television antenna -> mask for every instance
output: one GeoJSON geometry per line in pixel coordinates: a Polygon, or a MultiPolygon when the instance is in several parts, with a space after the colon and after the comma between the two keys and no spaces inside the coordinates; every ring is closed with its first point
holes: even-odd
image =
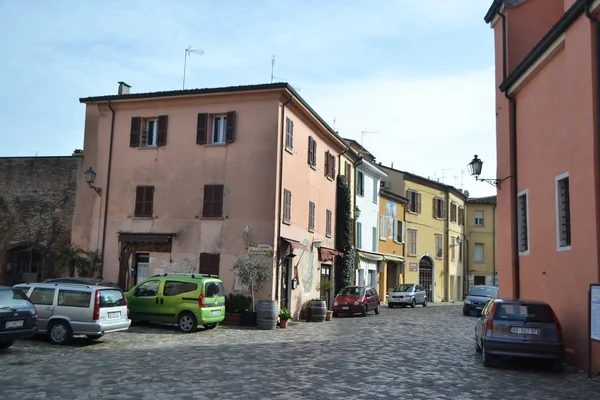
{"type": "Polygon", "coordinates": [[[181,88],[185,89],[185,79],[186,75],[187,59],[191,54],[203,55],[204,51],[200,49],[192,49],[190,44],[185,50],[184,61],[183,82],[183,87],[181,88]]]}
{"type": "MultiPolygon", "coordinates": [[[[286,79],[281,77],[278,77],[274,75],[275,55],[272,55],[271,64],[271,85],[274,81],[275,80],[286,81],[286,79]]],[[[290,82],[290,86],[300,93],[301,89],[302,88],[292,85],[290,82]]]]}
{"type": "Polygon", "coordinates": [[[380,132],[372,131],[368,131],[364,130],[362,131],[361,132],[361,146],[365,147],[364,146],[363,144],[364,142],[364,138],[365,134],[377,134],[380,132]]]}

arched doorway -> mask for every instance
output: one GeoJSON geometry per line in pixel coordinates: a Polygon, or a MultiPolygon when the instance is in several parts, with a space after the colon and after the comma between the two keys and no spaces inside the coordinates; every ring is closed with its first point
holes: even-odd
{"type": "Polygon", "coordinates": [[[8,260],[11,266],[11,270],[10,274],[13,285],[30,281],[35,281],[43,274],[45,265],[45,258],[42,251],[32,246],[19,246],[8,251],[8,260]]]}
{"type": "Polygon", "coordinates": [[[423,256],[419,263],[419,284],[424,287],[427,295],[428,302],[434,302],[433,293],[433,260],[428,256],[423,256]]]}

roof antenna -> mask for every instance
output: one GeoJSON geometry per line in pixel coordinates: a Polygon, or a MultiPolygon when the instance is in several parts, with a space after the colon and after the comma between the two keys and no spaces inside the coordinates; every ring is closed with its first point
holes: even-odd
{"type": "MultiPolygon", "coordinates": [[[[271,66],[271,83],[273,83],[275,79],[276,80],[286,81],[286,79],[281,77],[278,77],[274,75],[275,55],[272,55],[271,66]]],[[[291,87],[295,90],[299,92],[301,91],[301,88],[293,85],[294,84],[289,83],[291,87]]]]}
{"type": "Polygon", "coordinates": [[[185,89],[186,65],[187,67],[187,57],[191,55],[193,52],[193,54],[202,55],[204,54],[203,50],[199,49],[192,49],[190,44],[185,50],[184,62],[183,81],[183,85],[182,89],[185,89]]]}
{"type": "Polygon", "coordinates": [[[333,130],[335,130],[336,120],[335,116],[333,119],[333,128],[332,126],[333,130]]]}
{"type": "Polygon", "coordinates": [[[274,77],[274,71],[275,59],[275,55],[272,55],[271,66],[271,84],[273,83],[274,77]]]}
{"type": "Polygon", "coordinates": [[[364,148],[363,142],[364,144],[364,138],[365,134],[377,134],[380,132],[370,131],[363,130],[362,132],[361,130],[361,146],[364,148]]]}

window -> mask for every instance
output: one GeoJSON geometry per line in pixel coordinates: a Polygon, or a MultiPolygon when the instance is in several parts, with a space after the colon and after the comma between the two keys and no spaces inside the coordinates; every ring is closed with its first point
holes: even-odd
{"type": "Polygon", "coordinates": [[[309,136],[308,147],[308,164],[315,169],[316,169],[316,165],[317,143],[315,139],[314,140],[312,136],[309,136]]]}
{"type": "Polygon", "coordinates": [[[225,114],[217,115],[210,115],[207,113],[199,113],[197,116],[197,122],[196,143],[202,145],[220,144],[233,143],[235,139],[235,135],[236,115],[235,111],[230,111],[225,114]],[[209,131],[209,125],[211,128],[209,131]]]}
{"type": "Polygon", "coordinates": [[[475,210],[474,213],[474,222],[475,226],[482,227],[484,226],[484,211],[482,210],[475,210]]]}
{"type": "Polygon", "coordinates": [[[152,217],[153,215],[154,186],[138,186],[136,189],[136,200],[134,214],[135,217],[152,217]]]}
{"type": "Polygon", "coordinates": [[[36,305],[53,305],[55,292],[55,289],[51,288],[34,288],[31,293],[29,297],[32,303],[36,305]]]}
{"type": "Polygon", "coordinates": [[[406,191],[406,196],[409,200],[409,201],[407,205],[407,211],[411,213],[418,214],[422,213],[421,212],[421,194],[416,191],[410,189],[406,191]]]}
{"type": "Polygon", "coordinates": [[[409,256],[416,256],[417,254],[417,230],[412,229],[408,229],[408,247],[407,251],[409,256]]]}
{"type": "Polygon", "coordinates": [[[380,215],[379,228],[379,239],[385,241],[388,235],[387,231],[388,225],[388,217],[384,215],[380,215]]]}
{"type": "Polygon", "coordinates": [[[436,196],[433,200],[433,217],[437,219],[445,219],[446,217],[446,203],[444,199],[437,197],[436,196]]]}
{"type": "Polygon", "coordinates": [[[455,252],[456,243],[456,239],[455,237],[451,237],[451,260],[453,261],[455,260],[456,250],[455,252]]]}
{"type": "Polygon", "coordinates": [[[288,117],[286,117],[286,131],[285,144],[285,148],[290,151],[293,150],[293,136],[294,124],[292,120],[288,117]]]}
{"type": "Polygon", "coordinates": [[[283,222],[287,224],[291,224],[291,203],[292,195],[290,190],[284,189],[284,197],[283,218],[283,222]]]}
{"type": "Polygon", "coordinates": [[[464,218],[465,212],[464,214],[464,209],[463,207],[459,207],[458,210],[458,223],[460,226],[464,226],[464,218]]]}
{"type": "Polygon", "coordinates": [[[443,257],[443,235],[441,234],[435,234],[435,238],[436,250],[435,258],[440,259],[444,258],[443,257]]]}
{"type": "Polygon", "coordinates": [[[204,274],[219,275],[220,263],[220,254],[204,253],[200,253],[200,258],[199,273],[204,274]]]}
{"type": "Polygon", "coordinates": [[[356,188],[356,194],[360,196],[364,196],[364,175],[361,171],[357,171],[356,188]]]}
{"type": "Polygon", "coordinates": [[[377,233],[377,227],[372,227],[372,250],[373,252],[377,252],[377,240],[378,242],[377,233]]]}
{"type": "Polygon", "coordinates": [[[485,276],[474,276],[474,285],[485,285],[486,283],[486,281],[485,276]]]}
{"type": "Polygon", "coordinates": [[[90,306],[91,292],[87,291],[68,290],[60,289],[58,295],[57,306],[71,307],[86,308],[90,306]]]}
{"type": "Polygon", "coordinates": [[[108,308],[126,306],[127,303],[123,293],[120,289],[103,289],[99,291],[100,308],[108,308]]]}
{"type": "Polygon", "coordinates": [[[332,211],[330,210],[326,210],[326,237],[331,237],[332,235],[332,211]]]}
{"type": "Polygon", "coordinates": [[[161,116],[148,118],[136,117],[132,117],[130,133],[130,147],[147,148],[149,147],[166,146],[167,134],[168,116],[163,115],[161,116]]]}
{"type": "Polygon", "coordinates": [[[224,288],[222,282],[216,281],[209,281],[205,282],[205,296],[207,297],[211,297],[218,296],[223,297],[225,296],[224,292],[224,288]]]}
{"type": "Polygon", "coordinates": [[[569,179],[568,173],[556,177],[556,207],[557,229],[557,244],[558,248],[569,248],[571,244],[570,206],[569,179]]]}
{"type": "Polygon", "coordinates": [[[352,170],[351,165],[349,162],[345,162],[344,173],[345,179],[347,184],[350,186],[352,181],[351,179],[352,175],[352,170]]]}
{"type": "Polygon", "coordinates": [[[19,288],[0,288],[0,309],[13,308],[19,309],[20,308],[27,308],[32,307],[25,293],[29,288],[22,286],[17,287],[19,288]]]}
{"type": "Polygon", "coordinates": [[[362,249],[362,224],[359,222],[357,222],[356,225],[356,247],[360,249],[361,247],[362,249]]]}
{"type": "Polygon", "coordinates": [[[184,293],[193,292],[198,289],[198,284],[194,283],[177,281],[172,281],[168,280],[164,282],[163,295],[166,296],[174,296],[179,295],[184,293]]]}
{"type": "Polygon", "coordinates": [[[134,295],[137,297],[156,297],[158,293],[160,282],[159,280],[152,280],[144,283],[136,288],[134,295]]]}
{"type": "Polygon", "coordinates": [[[450,221],[456,223],[457,221],[457,206],[456,204],[452,202],[451,204],[450,211],[450,221]]]}
{"type": "Polygon", "coordinates": [[[484,262],[484,244],[480,243],[475,243],[474,252],[474,262],[484,262]]]}
{"type": "Polygon", "coordinates": [[[378,204],[379,186],[378,181],[375,179],[373,179],[373,203],[378,204]]]}
{"type": "Polygon", "coordinates": [[[458,245],[458,256],[459,260],[457,261],[462,262],[463,260],[463,241],[461,241],[458,245]]]}
{"type": "Polygon", "coordinates": [[[404,243],[404,235],[405,221],[393,220],[392,222],[393,228],[392,239],[393,237],[394,242],[399,243],[404,243]]]}
{"type": "Polygon", "coordinates": [[[517,226],[519,242],[519,252],[524,253],[529,252],[529,226],[528,203],[528,189],[518,194],[517,210],[518,214],[518,226],[517,226]]]}
{"type": "Polygon", "coordinates": [[[204,185],[204,191],[202,217],[207,218],[223,218],[223,199],[224,185],[204,185]]]}
{"type": "Polygon", "coordinates": [[[398,241],[403,244],[405,243],[406,237],[405,239],[406,233],[406,222],[404,221],[397,221],[396,220],[399,231],[399,237],[398,241]]]}
{"type": "Polygon", "coordinates": [[[336,160],[335,162],[336,157],[328,151],[326,152],[325,153],[325,176],[326,176],[331,179],[335,179],[336,175],[336,160]]]}
{"type": "Polygon", "coordinates": [[[315,228],[315,208],[316,208],[315,204],[311,201],[309,201],[309,214],[308,229],[310,232],[314,232],[315,228]]]}

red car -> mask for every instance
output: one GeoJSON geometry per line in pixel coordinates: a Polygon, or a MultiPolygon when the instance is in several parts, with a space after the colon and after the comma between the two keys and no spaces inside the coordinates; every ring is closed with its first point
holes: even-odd
{"type": "Polygon", "coordinates": [[[347,286],[338,293],[335,298],[332,309],[334,317],[344,314],[350,315],[359,313],[364,317],[370,311],[374,311],[376,315],[380,313],[380,298],[375,288],[370,286],[347,286]]]}

